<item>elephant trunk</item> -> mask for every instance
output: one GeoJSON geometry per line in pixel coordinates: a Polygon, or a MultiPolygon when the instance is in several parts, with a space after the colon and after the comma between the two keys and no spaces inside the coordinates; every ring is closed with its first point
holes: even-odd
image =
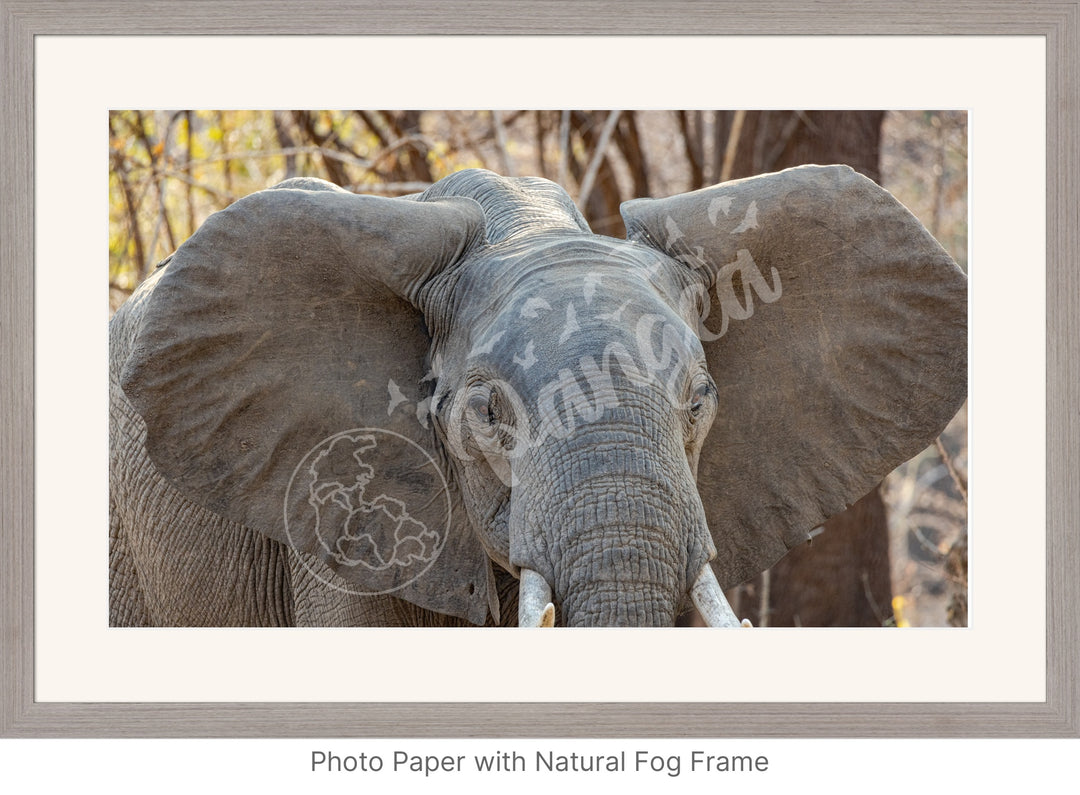
{"type": "MultiPolygon", "coordinates": [[[[706,626],[715,628],[750,627],[750,622],[745,619],[740,622],[727,600],[710,565],[706,564],[690,589],[689,596],[705,622],[706,626]]],[[[545,628],[554,626],[554,608],[551,589],[542,575],[530,569],[520,569],[519,627],[545,628]]],[[[637,609],[616,602],[614,612],[637,613],[637,609]]]]}
{"type": "Polygon", "coordinates": [[[552,591],[560,613],[560,623],[569,626],[672,626],[696,578],[714,552],[700,501],[683,451],[658,451],[655,437],[635,439],[624,433],[617,438],[583,430],[572,440],[564,440],[545,456],[538,456],[516,489],[511,522],[511,552],[514,563],[522,568],[522,606],[519,619],[536,627],[552,591]],[[552,483],[551,472],[561,473],[553,490],[527,489],[525,483],[552,483]],[[538,581],[551,589],[536,587],[538,581]]]}
{"type": "Polygon", "coordinates": [[[567,626],[638,627],[669,627],[674,625],[680,596],[676,590],[659,583],[636,583],[632,585],[613,579],[605,579],[600,573],[573,583],[560,602],[567,626]]]}

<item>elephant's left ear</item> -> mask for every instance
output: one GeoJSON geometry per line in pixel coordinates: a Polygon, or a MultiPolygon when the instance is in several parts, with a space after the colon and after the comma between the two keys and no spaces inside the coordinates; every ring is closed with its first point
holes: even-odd
{"type": "Polygon", "coordinates": [[[431,386],[426,358],[431,340],[417,304],[420,291],[437,274],[461,262],[485,234],[481,207],[469,198],[419,201],[355,195],[323,181],[300,179],[250,195],[211,217],[138,292],[122,316],[137,332],[121,375],[121,388],[146,424],[146,450],[157,469],[180,493],[197,504],[322,561],[357,595],[391,593],[425,608],[483,623],[487,612],[488,560],[468,525],[425,412],[431,386]]]}
{"type": "Polygon", "coordinates": [[[653,246],[698,272],[708,289],[707,314],[699,328],[711,373],[718,386],[719,413],[701,454],[698,481],[718,551],[714,565],[725,588],[755,575],[809,536],[811,530],[861,497],[890,471],[931,443],[961,406],[967,391],[967,284],[965,275],[920,223],[885,190],[845,166],[804,166],[660,200],[636,200],[622,205],[629,238],[653,246]]]}

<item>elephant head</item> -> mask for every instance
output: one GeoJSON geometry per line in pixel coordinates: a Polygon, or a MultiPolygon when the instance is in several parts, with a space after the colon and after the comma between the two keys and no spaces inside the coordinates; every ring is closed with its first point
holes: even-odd
{"type": "Polygon", "coordinates": [[[624,203],[627,241],[594,235],[562,188],[539,178],[506,179],[484,171],[462,171],[409,198],[358,196],[319,180],[291,180],[243,199],[212,217],[163,265],[133,299],[143,305],[140,324],[120,382],[146,426],[146,451],[162,475],[189,499],[318,560],[358,594],[391,593],[418,606],[478,623],[499,612],[492,565],[520,578],[520,623],[582,625],[669,625],[694,601],[713,625],[737,625],[720,591],[760,572],[935,438],[966,394],[966,278],[926,230],[887,192],[844,166],[805,166],[673,197],[624,203]]]}

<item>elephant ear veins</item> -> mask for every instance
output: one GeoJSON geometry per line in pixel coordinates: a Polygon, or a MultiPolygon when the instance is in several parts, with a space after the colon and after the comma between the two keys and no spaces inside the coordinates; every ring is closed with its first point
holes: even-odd
{"type": "MultiPolygon", "coordinates": [[[[425,414],[424,360],[430,342],[421,316],[410,302],[426,279],[461,258],[483,235],[483,214],[476,203],[465,198],[423,203],[352,194],[325,183],[308,180],[253,194],[211,217],[174,255],[139,304],[138,334],[121,376],[122,388],[147,425],[146,448],[157,469],[184,495],[227,518],[320,557],[360,592],[370,588],[364,566],[348,566],[334,543],[303,533],[289,537],[284,498],[297,466],[328,437],[356,428],[376,428],[435,459],[434,439],[425,414]]],[[[394,592],[424,607],[482,623],[487,612],[486,559],[466,528],[454,520],[443,543],[459,547],[432,564],[448,585],[442,592],[418,582],[394,592]]],[[[422,557],[429,552],[422,533],[398,536],[402,560],[422,557]]],[[[405,495],[422,487],[422,480],[404,466],[391,475],[405,495]]],[[[371,510],[372,522],[394,512],[371,510]]],[[[362,537],[354,522],[349,533],[362,537]]]]}
{"type": "Polygon", "coordinates": [[[929,445],[960,407],[967,393],[967,278],[920,223],[885,190],[845,166],[804,166],[660,200],[635,200],[622,206],[630,238],[659,249],[700,275],[709,288],[708,315],[699,328],[710,370],[718,386],[720,413],[700,455],[699,484],[718,551],[716,570],[724,588],[755,575],[809,536],[810,530],[857,500],[891,470],[929,445]]]}

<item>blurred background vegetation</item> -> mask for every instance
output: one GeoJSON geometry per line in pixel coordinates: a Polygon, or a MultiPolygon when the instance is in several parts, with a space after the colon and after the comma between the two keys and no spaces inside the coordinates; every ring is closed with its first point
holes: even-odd
{"type": "MultiPolygon", "coordinates": [[[[883,185],[912,211],[967,271],[967,116],[963,111],[651,111],[525,110],[425,111],[397,110],[116,110],[109,114],[109,301],[113,312],[160,261],[178,247],[211,214],[247,194],[294,176],[317,176],[357,192],[396,196],[419,192],[449,173],[478,166],[510,176],[539,175],[560,183],[577,202],[595,233],[623,237],[619,203],[634,197],[672,195],[719,182],[805,163],[846,163],[883,185]]],[[[967,626],[967,414],[965,406],[935,444],[890,475],[879,489],[826,528],[823,538],[836,540],[798,550],[756,581],[740,587],[731,597],[759,625],[967,626]],[[847,603],[847,611],[820,607],[828,601],[847,603]]]]}

